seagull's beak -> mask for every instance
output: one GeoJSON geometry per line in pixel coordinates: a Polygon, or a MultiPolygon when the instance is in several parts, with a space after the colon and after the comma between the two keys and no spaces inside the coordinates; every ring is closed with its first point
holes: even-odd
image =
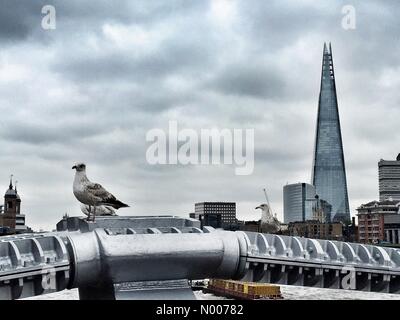
{"type": "Polygon", "coordinates": [[[259,206],[254,209],[261,209],[261,207],[259,206]]]}
{"type": "Polygon", "coordinates": [[[76,169],[78,167],[74,166],[73,165],[72,169],[76,169]]]}

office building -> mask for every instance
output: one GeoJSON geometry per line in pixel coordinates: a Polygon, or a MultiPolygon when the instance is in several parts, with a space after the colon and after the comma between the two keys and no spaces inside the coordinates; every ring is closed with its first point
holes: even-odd
{"type": "Polygon", "coordinates": [[[312,172],[312,184],[316,187],[316,192],[320,198],[326,201],[332,206],[331,216],[331,221],[337,221],[350,222],[350,214],[347,187],[345,166],[338,106],[331,45],[327,48],[326,44],[324,44],[322,69],[318,111],[314,154],[312,172]]]}
{"type": "Polygon", "coordinates": [[[232,202],[203,202],[195,204],[195,216],[203,217],[203,225],[210,226],[217,228],[224,228],[233,225],[237,224],[236,215],[236,203],[232,202]]]}
{"type": "Polygon", "coordinates": [[[286,224],[292,222],[309,220],[313,219],[313,207],[316,200],[316,195],[314,186],[307,183],[296,183],[294,184],[288,184],[283,187],[284,223],[286,224]]]}
{"type": "Polygon", "coordinates": [[[400,200],[400,153],[395,160],[390,161],[381,159],[378,164],[379,178],[379,198],[381,202],[388,199],[396,200],[400,200]]]}

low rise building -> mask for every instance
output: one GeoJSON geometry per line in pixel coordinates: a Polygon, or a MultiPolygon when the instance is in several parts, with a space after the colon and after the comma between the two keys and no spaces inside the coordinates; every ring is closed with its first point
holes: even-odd
{"type": "MultiPolygon", "coordinates": [[[[391,241],[387,239],[388,234],[385,230],[385,219],[393,220],[389,216],[398,215],[399,209],[400,201],[396,200],[389,199],[382,201],[372,201],[357,208],[358,214],[357,213],[358,221],[358,241],[361,243],[372,244],[376,244],[383,241],[391,241]]],[[[388,223],[388,229],[390,224],[388,223]]]]}
{"type": "Polygon", "coordinates": [[[385,241],[396,245],[400,244],[400,214],[396,214],[390,215],[391,214],[384,216],[384,227],[385,241]]]}
{"type": "Polygon", "coordinates": [[[238,226],[239,230],[242,231],[260,232],[261,232],[260,225],[260,220],[256,221],[239,221],[238,226]]]}
{"type": "Polygon", "coordinates": [[[230,228],[237,225],[236,212],[236,203],[232,202],[202,202],[195,204],[195,210],[194,217],[198,217],[202,221],[204,226],[211,226],[215,228],[230,228]]]}
{"type": "Polygon", "coordinates": [[[200,220],[201,218],[201,216],[200,215],[193,212],[191,213],[189,213],[189,217],[193,219],[200,220]]]}
{"type": "Polygon", "coordinates": [[[324,223],[317,220],[309,220],[307,221],[292,222],[288,224],[288,232],[290,236],[294,236],[310,238],[316,239],[339,240],[343,240],[343,226],[341,222],[328,223],[324,223]]]}

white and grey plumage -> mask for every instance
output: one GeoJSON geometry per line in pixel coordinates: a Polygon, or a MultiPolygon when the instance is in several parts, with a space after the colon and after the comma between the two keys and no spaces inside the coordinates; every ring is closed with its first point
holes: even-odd
{"type": "MultiPolygon", "coordinates": [[[[105,206],[110,206],[116,209],[123,207],[129,207],[128,205],[116,199],[116,197],[109,192],[98,183],[94,183],[89,180],[86,175],[86,165],[83,163],[78,163],[71,168],[76,170],[73,185],[73,192],[78,201],[84,204],[89,206],[93,206],[93,217],[97,216],[96,215],[96,207],[104,205],[105,206]]],[[[91,212],[91,208],[88,210],[91,212]]]]}
{"type": "Polygon", "coordinates": [[[272,223],[274,222],[274,218],[272,213],[271,210],[270,206],[267,204],[262,204],[255,208],[256,209],[260,209],[262,210],[261,221],[263,223],[272,223]]]}
{"type": "MultiPolygon", "coordinates": [[[[110,206],[106,206],[102,205],[96,207],[95,212],[96,216],[114,216],[116,215],[115,210],[110,206]]],[[[82,212],[83,213],[89,217],[90,217],[91,214],[94,214],[94,206],[84,205],[82,202],[80,207],[82,212]]]]}
{"type": "Polygon", "coordinates": [[[261,205],[255,208],[256,209],[261,209],[262,211],[261,222],[261,226],[264,231],[262,232],[273,233],[277,232],[281,230],[281,228],[279,220],[275,217],[273,215],[269,204],[261,204],[261,205]]]}

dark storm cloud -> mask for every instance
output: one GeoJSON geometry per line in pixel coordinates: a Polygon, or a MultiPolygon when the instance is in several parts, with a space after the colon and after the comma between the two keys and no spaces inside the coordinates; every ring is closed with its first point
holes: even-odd
{"type": "Polygon", "coordinates": [[[216,78],[206,85],[212,90],[218,90],[223,93],[241,96],[249,96],[263,98],[272,98],[278,96],[282,96],[285,84],[278,70],[276,70],[262,66],[247,63],[245,64],[233,64],[227,66],[216,75],[216,78]]]}
{"type": "Polygon", "coordinates": [[[9,124],[8,126],[2,126],[0,133],[3,139],[11,140],[16,143],[20,142],[37,145],[52,143],[68,143],[78,138],[83,139],[103,133],[105,128],[97,126],[91,126],[86,124],[78,119],[74,123],[62,124],[58,124],[55,122],[50,124],[46,123],[41,123],[39,120],[34,123],[30,123],[23,121],[9,124]]]}
{"type": "Polygon", "coordinates": [[[124,80],[139,83],[143,83],[143,81],[160,81],[166,76],[177,73],[178,74],[186,72],[193,73],[203,70],[212,63],[212,52],[210,47],[206,44],[197,43],[194,38],[181,39],[177,38],[173,38],[166,42],[162,43],[159,48],[152,52],[143,56],[135,57],[131,51],[124,51],[118,52],[110,51],[97,54],[88,50],[84,55],[76,57],[73,52],[65,52],[65,60],[55,62],[54,71],[70,76],[75,81],[85,82],[86,81],[107,81],[114,80],[119,81],[124,80]]]}
{"type": "Polygon", "coordinates": [[[157,23],[166,19],[172,19],[177,16],[192,14],[197,11],[205,10],[208,5],[205,1],[197,1],[190,3],[184,0],[174,0],[168,1],[156,0],[145,3],[140,1],[120,0],[117,2],[112,2],[105,0],[100,0],[90,3],[77,0],[66,1],[62,0],[36,0],[32,1],[26,0],[4,0],[1,2],[0,19],[0,39],[4,41],[20,41],[27,40],[48,42],[49,38],[53,40],[57,37],[63,37],[70,33],[76,34],[79,32],[90,32],[98,30],[104,23],[113,22],[128,24],[134,23],[147,25],[148,24],[157,23]],[[44,15],[41,11],[45,5],[51,5],[56,8],[57,16],[58,29],[50,33],[43,33],[41,26],[41,22],[44,15]]]}
{"type": "Polygon", "coordinates": [[[169,1],[157,0],[145,2],[141,1],[121,0],[117,2],[111,2],[106,0],[102,0],[91,3],[84,3],[78,0],[71,0],[67,2],[62,0],[52,1],[56,7],[60,9],[60,13],[67,19],[76,22],[74,23],[88,21],[93,24],[100,25],[105,22],[114,21],[125,23],[136,23],[140,24],[157,23],[165,19],[169,19],[187,14],[192,14],[196,12],[205,10],[208,6],[207,2],[201,1],[194,1],[190,3],[185,0],[173,0],[169,1]]]}
{"type": "Polygon", "coordinates": [[[0,4],[0,41],[17,41],[26,39],[34,27],[35,16],[37,19],[37,28],[40,28],[40,15],[43,1],[8,0],[3,0],[0,4]]]}
{"type": "Polygon", "coordinates": [[[394,158],[399,138],[397,127],[400,78],[397,1],[261,1],[214,0],[210,1],[88,1],[68,0],[40,1],[4,0],[0,12],[0,112],[0,149],[1,178],[6,186],[9,173],[14,173],[18,178],[28,223],[35,227],[51,228],[64,213],[76,214],[80,211],[71,191],[72,178],[71,163],[86,160],[90,177],[109,186],[118,197],[133,205],[125,214],[188,214],[196,201],[215,200],[237,201],[239,218],[259,218],[254,206],[265,200],[261,188],[267,187],[274,210],[282,214],[282,186],[288,182],[309,181],[311,168],[323,41],[332,41],[350,198],[352,210],[365,200],[371,200],[377,197],[376,164],[380,158],[394,158]],[[255,128],[255,174],[245,177],[235,176],[233,166],[151,166],[146,161],[146,132],[152,128],[168,129],[168,120],[178,120],[180,128],[255,128]],[[46,31],[41,28],[41,7],[46,4],[54,5],[57,13],[57,30],[46,31]],[[341,26],[342,6],[351,4],[356,8],[357,29],[345,31],[341,26]],[[43,197],[49,197],[48,206],[43,206],[43,197]]]}

